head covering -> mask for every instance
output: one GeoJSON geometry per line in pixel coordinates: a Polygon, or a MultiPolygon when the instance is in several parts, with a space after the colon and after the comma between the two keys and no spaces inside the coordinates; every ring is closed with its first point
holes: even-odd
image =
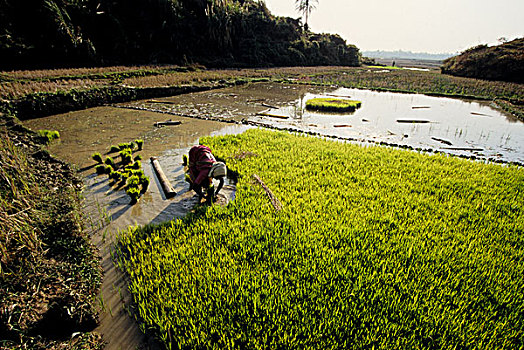
{"type": "Polygon", "coordinates": [[[209,172],[209,177],[216,178],[222,176],[226,176],[227,172],[227,170],[226,165],[222,162],[214,162],[209,172]]]}

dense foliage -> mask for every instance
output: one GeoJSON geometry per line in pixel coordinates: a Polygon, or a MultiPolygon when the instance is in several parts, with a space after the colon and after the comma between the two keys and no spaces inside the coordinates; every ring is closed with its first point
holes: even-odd
{"type": "Polygon", "coordinates": [[[132,229],[121,234],[118,255],[130,278],[130,287],[146,329],[155,331],[168,348],[315,349],[451,349],[464,348],[487,349],[515,349],[524,346],[523,245],[524,233],[524,173],[522,169],[477,163],[438,155],[431,156],[381,147],[368,148],[279,132],[252,130],[240,135],[201,139],[240,176],[235,199],[226,207],[200,208],[186,218],[163,225],[132,229]],[[265,193],[252,179],[253,174],[259,175],[281,202],[283,210],[276,212],[265,193]]]}
{"type": "Polygon", "coordinates": [[[469,49],[459,55],[445,60],[441,68],[442,73],[459,76],[493,80],[497,80],[524,83],[524,38],[520,38],[497,46],[489,47],[486,45],[480,45],[469,49]]]}
{"type": "Polygon", "coordinates": [[[218,66],[261,65],[359,65],[359,52],[355,46],[348,45],[337,35],[311,33],[303,28],[300,21],[290,18],[273,16],[262,1],[246,0],[33,0],[26,1],[12,0],[0,0],[0,56],[2,60],[0,68],[44,65],[128,63],[184,63],[197,61],[204,64],[218,66]]]}

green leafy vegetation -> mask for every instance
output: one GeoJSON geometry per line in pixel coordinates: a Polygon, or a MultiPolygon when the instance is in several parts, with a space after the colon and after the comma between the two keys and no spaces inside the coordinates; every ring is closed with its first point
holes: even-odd
{"type": "Polygon", "coordinates": [[[102,156],[100,152],[96,152],[94,153],[93,153],[91,157],[94,161],[98,163],[102,163],[103,161],[102,156]]]}
{"type": "MultiPolygon", "coordinates": [[[[191,1],[186,0],[136,1],[119,0],[103,2],[44,0],[27,7],[18,0],[4,0],[3,9],[0,13],[0,36],[4,39],[0,48],[1,68],[24,67],[39,65],[81,65],[105,64],[118,62],[135,64],[165,63],[186,65],[192,61],[211,66],[237,66],[299,65],[359,65],[359,55],[357,47],[348,44],[338,35],[314,34],[303,27],[300,20],[286,17],[278,17],[271,14],[263,1],[245,0],[213,0],[191,1]]],[[[105,78],[117,83],[126,77],[105,75],[105,78]]],[[[130,70],[128,74],[135,74],[130,70]]]]}
{"type": "Polygon", "coordinates": [[[38,129],[37,134],[43,138],[44,138],[44,142],[47,144],[49,144],[53,141],[60,138],[60,135],[58,131],[54,130],[39,130],[38,129]]]}
{"type": "MultiPolygon", "coordinates": [[[[133,160],[133,150],[137,145],[137,151],[141,151],[143,146],[143,140],[138,139],[133,142],[125,143],[119,143],[118,146],[111,146],[110,151],[118,151],[120,156],[120,161],[118,165],[112,157],[107,157],[103,164],[95,165],[95,171],[97,175],[102,175],[106,174],[110,180],[113,180],[113,185],[118,185],[113,189],[118,190],[123,187],[125,191],[131,199],[130,204],[136,204],[141,196],[146,192],[149,186],[150,182],[149,178],[145,175],[142,169],[141,155],[137,154],[133,160]]],[[[92,157],[95,161],[102,163],[101,154],[97,152],[92,157]]]]}
{"type": "Polygon", "coordinates": [[[120,151],[120,148],[119,147],[115,145],[111,145],[109,150],[108,153],[115,153],[120,151]]]}
{"type": "Polygon", "coordinates": [[[522,168],[478,163],[441,155],[428,155],[381,147],[364,147],[280,132],[250,130],[240,135],[202,138],[201,143],[209,146],[218,158],[227,160],[227,168],[240,174],[235,199],[226,207],[199,207],[185,218],[159,226],[134,227],[121,234],[117,251],[119,262],[130,278],[130,288],[145,329],[150,330],[170,348],[229,348],[252,349],[286,348],[331,349],[377,349],[438,348],[513,349],[522,346],[524,325],[521,321],[524,302],[523,288],[524,172],[522,168]],[[275,211],[265,192],[251,180],[254,174],[259,175],[282,204],[282,210],[275,211]],[[243,152],[252,152],[259,157],[234,157],[243,152]]]}
{"type": "Polygon", "coordinates": [[[332,112],[352,112],[361,107],[361,101],[351,100],[346,99],[328,98],[314,98],[306,101],[306,109],[312,110],[332,112]]]}
{"type": "Polygon", "coordinates": [[[497,46],[488,47],[487,45],[481,45],[471,48],[456,56],[446,59],[441,67],[442,73],[458,76],[494,80],[509,81],[511,82],[524,83],[524,38],[520,38],[497,46]]]}

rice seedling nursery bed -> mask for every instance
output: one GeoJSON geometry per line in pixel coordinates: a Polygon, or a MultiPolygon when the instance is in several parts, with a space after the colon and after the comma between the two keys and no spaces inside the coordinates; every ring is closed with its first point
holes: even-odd
{"type": "Polygon", "coordinates": [[[326,98],[314,98],[306,101],[306,109],[311,110],[323,111],[328,112],[353,112],[361,106],[361,101],[350,100],[346,99],[326,98]]]}
{"type": "Polygon", "coordinates": [[[239,177],[235,199],[226,207],[200,207],[183,219],[158,226],[134,227],[120,234],[117,252],[119,264],[130,276],[129,286],[143,322],[142,327],[156,334],[168,348],[246,348],[377,349],[440,348],[512,349],[523,347],[524,331],[523,261],[524,221],[524,169],[516,167],[484,164],[440,155],[431,155],[380,147],[364,147],[281,132],[251,130],[240,135],[201,138],[239,177]],[[276,212],[262,189],[252,179],[253,174],[258,174],[280,201],[283,209],[276,212]],[[250,157],[234,157],[239,154],[250,154],[250,157]]]}

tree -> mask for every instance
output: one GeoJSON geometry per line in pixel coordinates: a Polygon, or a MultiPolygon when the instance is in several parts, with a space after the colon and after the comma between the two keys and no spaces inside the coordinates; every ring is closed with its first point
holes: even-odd
{"type": "Polygon", "coordinates": [[[318,4],[318,0],[296,0],[296,10],[301,13],[302,13],[305,19],[304,24],[305,22],[304,27],[307,32],[308,29],[308,17],[314,8],[315,10],[315,5],[318,4]]]}

